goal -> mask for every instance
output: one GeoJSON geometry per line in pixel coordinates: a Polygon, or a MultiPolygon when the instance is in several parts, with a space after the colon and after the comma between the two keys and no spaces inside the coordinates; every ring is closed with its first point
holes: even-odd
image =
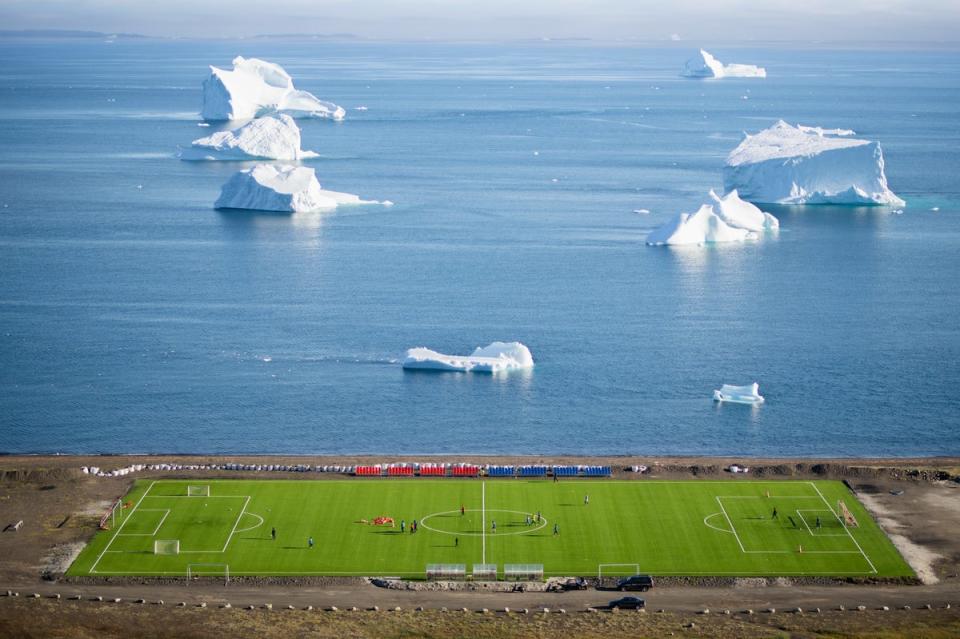
{"type": "Polygon", "coordinates": [[[230,578],[229,564],[198,563],[196,564],[188,564],[186,570],[186,574],[188,582],[199,577],[222,577],[225,581],[225,585],[229,584],[230,578]]]}
{"type": "Polygon", "coordinates": [[[842,500],[838,500],[838,512],[845,526],[858,527],[858,521],[850,511],[842,500]]]}
{"type": "Polygon", "coordinates": [[[180,552],[180,544],[179,540],[154,540],[154,555],[178,555],[180,552]]]}
{"type": "Polygon", "coordinates": [[[209,485],[187,485],[187,496],[194,497],[210,497],[210,489],[209,485]]]}
{"type": "Polygon", "coordinates": [[[608,563],[606,564],[598,564],[598,579],[602,580],[606,574],[607,577],[618,577],[635,575],[639,573],[639,564],[635,563],[608,563]]]}

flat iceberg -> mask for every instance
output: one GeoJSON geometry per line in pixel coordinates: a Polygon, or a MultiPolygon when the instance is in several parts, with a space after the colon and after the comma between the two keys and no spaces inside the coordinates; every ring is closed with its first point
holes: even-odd
{"type": "Polygon", "coordinates": [[[276,166],[269,164],[259,164],[252,168],[234,174],[223,186],[214,208],[221,209],[244,209],[286,212],[304,212],[335,209],[338,205],[375,204],[379,202],[362,200],[355,195],[322,189],[313,168],[300,166],[276,166]]]}
{"type": "Polygon", "coordinates": [[[758,383],[754,383],[746,386],[738,386],[723,384],[721,388],[714,391],[713,396],[714,401],[723,402],[727,402],[756,405],[764,403],[765,399],[759,393],[758,383]]]}
{"type": "Polygon", "coordinates": [[[779,230],[779,220],[771,214],[763,211],[753,204],[745,201],[740,198],[736,190],[730,191],[726,196],[720,197],[711,189],[708,196],[717,204],[717,212],[721,219],[733,228],[744,229],[755,232],[775,231],[779,230]]]}
{"type": "Polygon", "coordinates": [[[512,370],[529,369],[535,365],[528,347],[519,342],[506,343],[497,341],[485,347],[477,347],[470,356],[445,355],[424,347],[411,348],[407,351],[402,364],[404,369],[419,370],[494,373],[512,370]]]}
{"type": "Polygon", "coordinates": [[[318,156],[315,152],[302,150],[300,129],[291,117],[283,114],[255,119],[234,130],[217,132],[210,136],[194,140],[190,148],[183,151],[180,155],[182,160],[253,160],[261,159],[294,161],[318,156]]]}
{"type": "Polygon", "coordinates": [[[704,204],[693,214],[681,213],[662,226],[649,233],[646,239],[647,245],[701,245],[707,243],[736,242],[756,239],[757,234],[751,231],[732,227],[719,216],[711,205],[704,204]]]}
{"type": "Polygon", "coordinates": [[[728,156],[724,170],[724,183],[727,190],[737,190],[741,198],[757,203],[871,205],[902,206],[906,203],[889,189],[884,170],[885,165],[882,150],[877,142],[855,138],[852,131],[844,129],[821,129],[817,127],[793,126],[781,120],[769,128],[754,135],[748,135],[728,156]]]}
{"type": "Polygon", "coordinates": [[[738,64],[731,64],[725,65],[705,50],[700,49],[698,55],[688,60],[682,72],[682,76],[696,78],[719,78],[730,77],[753,78],[766,78],[766,72],[764,68],[752,65],[738,64]]]}
{"type": "Polygon", "coordinates": [[[278,65],[255,58],[246,59],[239,55],[232,60],[233,70],[226,70],[211,66],[211,74],[203,83],[203,98],[202,117],[206,120],[226,120],[254,118],[270,113],[281,112],[296,117],[315,117],[342,120],[346,111],[340,106],[319,99],[309,92],[296,89],[289,74],[278,65]]]}

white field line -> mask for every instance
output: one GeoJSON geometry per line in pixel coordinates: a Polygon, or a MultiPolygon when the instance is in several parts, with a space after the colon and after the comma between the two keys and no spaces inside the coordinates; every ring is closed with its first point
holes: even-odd
{"type": "Polygon", "coordinates": [[[706,516],[702,522],[708,527],[718,531],[723,532],[730,534],[734,534],[733,531],[719,528],[707,522],[709,520],[719,515],[723,515],[725,513],[717,512],[706,516]]]}
{"type": "Polygon", "coordinates": [[[144,499],[156,483],[154,480],[140,498],[126,518],[122,522],[103,550],[88,572],[91,574],[96,572],[95,568],[106,552],[119,535],[124,526],[131,517],[136,511],[144,499]]]}
{"type": "Polygon", "coordinates": [[[830,504],[823,495],[818,486],[813,482],[809,482],[811,486],[815,489],[822,500],[827,507],[835,516],[843,527],[847,534],[857,547],[859,551],[870,566],[873,574],[878,572],[871,560],[863,550],[859,543],[851,533],[845,523],[833,509],[830,504]]]}
{"type": "MultiPolygon", "coordinates": [[[[153,531],[149,533],[125,533],[121,536],[155,536],[170,513],[170,509],[151,509],[143,508],[138,511],[141,512],[163,512],[165,513],[153,531]]],[[[119,531],[117,534],[120,535],[119,531]]]]}
{"type": "Polygon", "coordinates": [[[481,510],[482,514],[482,524],[481,528],[482,534],[481,533],[482,541],[482,558],[481,563],[486,564],[485,547],[486,528],[485,519],[485,481],[482,481],[482,506],[481,510]]]}
{"type": "Polygon", "coordinates": [[[810,528],[809,524],[802,513],[807,512],[830,512],[832,516],[834,513],[830,511],[817,509],[799,509],[795,511],[803,522],[811,535],[817,537],[842,537],[847,536],[843,533],[819,533],[810,528]]]}
{"type": "MultiPolygon", "coordinates": [[[[854,576],[875,574],[871,572],[846,572],[838,573],[834,571],[802,571],[787,573],[777,573],[754,571],[727,571],[705,572],[659,571],[650,574],[668,576],[751,576],[782,577],[816,575],[841,576],[854,576]]],[[[257,571],[241,571],[232,573],[232,576],[256,575],[277,576],[331,576],[335,575],[346,576],[422,576],[424,572],[393,571],[378,569],[367,571],[315,571],[293,572],[257,571]]],[[[183,571],[111,571],[100,574],[107,576],[114,575],[134,575],[147,577],[161,575],[184,575],[183,571]]],[[[544,576],[562,576],[569,575],[569,571],[554,573],[545,572],[544,576]]]]}
{"type": "Polygon", "coordinates": [[[222,550],[219,552],[226,552],[228,546],[242,518],[251,498],[250,496],[247,496],[244,504],[224,545],[222,550]]]}
{"type": "Polygon", "coordinates": [[[742,552],[747,553],[736,531],[736,529],[732,521],[727,512],[726,512],[720,497],[716,496],[715,498],[720,507],[723,514],[727,520],[732,532],[734,535],[740,547],[742,552]]]}

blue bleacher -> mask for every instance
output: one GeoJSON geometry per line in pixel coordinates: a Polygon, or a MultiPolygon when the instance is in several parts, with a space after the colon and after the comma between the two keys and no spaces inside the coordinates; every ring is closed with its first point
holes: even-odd
{"type": "Polygon", "coordinates": [[[514,476],[514,466],[489,466],[487,469],[487,475],[491,477],[510,477],[514,476]]]}
{"type": "Polygon", "coordinates": [[[553,466],[553,474],[558,477],[573,476],[577,476],[579,470],[577,466],[553,466]]]}
{"type": "Polygon", "coordinates": [[[612,473],[612,468],[609,466],[585,466],[583,470],[584,472],[584,476],[593,477],[604,476],[610,476],[612,473]]]}
{"type": "Polygon", "coordinates": [[[542,477],[547,475],[547,466],[520,466],[518,474],[522,477],[542,477]]]}

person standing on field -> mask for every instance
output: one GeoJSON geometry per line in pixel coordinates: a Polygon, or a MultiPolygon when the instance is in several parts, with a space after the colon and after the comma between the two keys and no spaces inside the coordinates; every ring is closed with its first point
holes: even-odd
{"type": "Polygon", "coordinates": [[[589,505],[589,495],[587,494],[585,494],[584,499],[584,505],[589,505]]]}
{"type": "Polygon", "coordinates": [[[308,538],[308,547],[312,549],[314,546],[314,540],[312,536],[311,536],[309,537],[308,538]]]}
{"type": "Polygon", "coordinates": [[[275,527],[274,526],[271,530],[271,539],[275,541],[277,536],[277,532],[275,527]]]}

